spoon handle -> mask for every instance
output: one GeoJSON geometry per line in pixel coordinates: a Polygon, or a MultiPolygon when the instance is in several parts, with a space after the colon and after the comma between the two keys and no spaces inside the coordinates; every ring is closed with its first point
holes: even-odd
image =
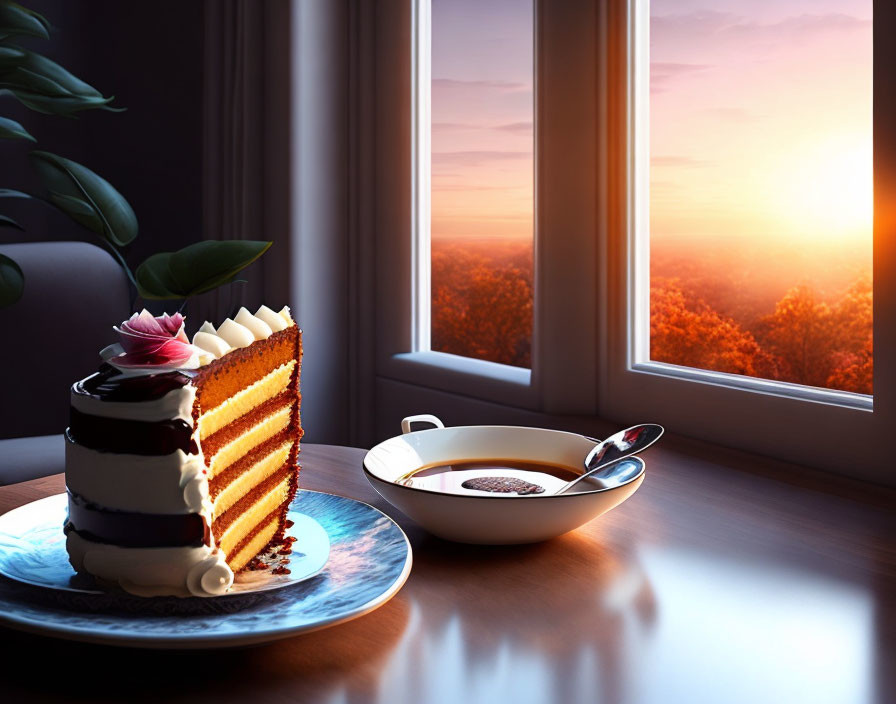
{"type": "Polygon", "coordinates": [[[618,457],[597,466],[579,476],[556,491],[554,495],[558,495],[564,493],[581,481],[602,469],[625,460],[632,456],[633,453],[620,457],[618,457]]]}

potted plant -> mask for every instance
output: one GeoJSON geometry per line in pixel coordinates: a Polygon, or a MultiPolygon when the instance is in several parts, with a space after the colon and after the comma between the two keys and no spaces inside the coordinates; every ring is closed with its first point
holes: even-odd
{"type": "MultiPolygon", "coordinates": [[[[192,244],[178,251],[153,254],[132,270],[123,250],[139,236],[137,218],[129,203],[111,184],[86,166],[47,151],[35,150],[28,155],[46,190],[46,194],[38,195],[11,188],[0,188],[0,199],[16,198],[42,201],[61,211],[96,236],[123,268],[132,286],[132,307],[137,294],[145,299],[182,300],[234,281],[236,274],[260,257],[272,244],[266,241],[229,240],[225,241],[207,240],[192,244]]],[[[121,110],[111,105],[113,97],[107,97],[47,57],[20,45],[23,38],[33,37],[49,40],[51,26],[43,16],[14,2],[0,0],[0,97],[13,98],[32,111],[72,118],[88,110],[121,110]]],[[[21,297],[26,282],[21,268],[10,257],[0,254],[0,308],[13,304],[21,297]]],[[[0,114],[0,139],[38,141],[23,125],[0,114]]],[[[0,212],[0,226],[23,229],[14,219],[0,212]]]]}

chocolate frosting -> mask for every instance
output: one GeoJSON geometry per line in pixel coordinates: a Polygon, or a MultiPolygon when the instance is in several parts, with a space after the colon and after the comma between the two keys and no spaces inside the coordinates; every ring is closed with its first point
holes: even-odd
{"type": "Polygon", "coordinates": [[[188,454],[198,454],[198,449],[192,437],[192,428],[182,419],[153,422],[138,421],[95,416],[82,413],[74,408],[70,408],[70,426],[65,432],[66,440],[97,451],[142,455],[168,455],[179,449],[188,454]]]}
{"type": "Polygon", "coordinates": [[[74,530],[88,540],[128,547],[146,548],[151,547],[173,547],[210,545],[210,530],[204,518],[199,513],[179,514],[147,514],[112,510],[95,505],[69,490],[69,515],[64,531],[74,530]]]}
{"type": "Polygon", "coordinates": [[[109,364],[102,364],[96,373],[76,383],[73,388],[75,393],[95,398],[102,401],[135,402],[159,399],[171,391],[187,385],[195,374],[183,370],[156,374],[132,376],[126,375],[109,364]]]}

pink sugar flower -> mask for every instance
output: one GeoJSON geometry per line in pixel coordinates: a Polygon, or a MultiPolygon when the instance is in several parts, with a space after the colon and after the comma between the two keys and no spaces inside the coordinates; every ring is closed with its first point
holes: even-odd
{"type": "Polygon", "coordinates": [[[184,368],[194,368],[198,365],[196,348],[190,344],[184,330],[184,317],[179,312],[171,316],[167,314],[155,317],[146,308],[114,328],[120,338],[120,343],[106,348],[101,354],[107,363],[124,370],[150,370],[158,372],[184,368]]]}

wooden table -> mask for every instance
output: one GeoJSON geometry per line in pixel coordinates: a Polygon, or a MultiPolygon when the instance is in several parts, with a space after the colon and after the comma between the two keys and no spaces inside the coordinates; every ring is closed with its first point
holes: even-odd
{"type": "MultiPolygon", "coordinates": [[[[600,702],[827,703],[896,702],[896,503],[893,492],[815,476],[765,460],[665,438],[662,446],[647,453],[648,477],[639,492],[622,506],[580,530],[544,544],[507,548],[473,547],[447,543],[426,535],[377,496],[360,472],[362,450],[316,445],[303,446],[303,486],[359,498],[394,516],[408,534],[414,550],[414,569],[403,590],[380,610],[338,627],[254,648],[204,652],[138,651],[57,641],[0,629],[0,702],[40,700],[376,703],[589,703],[600,702]]],[[[62,475],[0,489],[0,512],[63,489],[62,475]]]]}

